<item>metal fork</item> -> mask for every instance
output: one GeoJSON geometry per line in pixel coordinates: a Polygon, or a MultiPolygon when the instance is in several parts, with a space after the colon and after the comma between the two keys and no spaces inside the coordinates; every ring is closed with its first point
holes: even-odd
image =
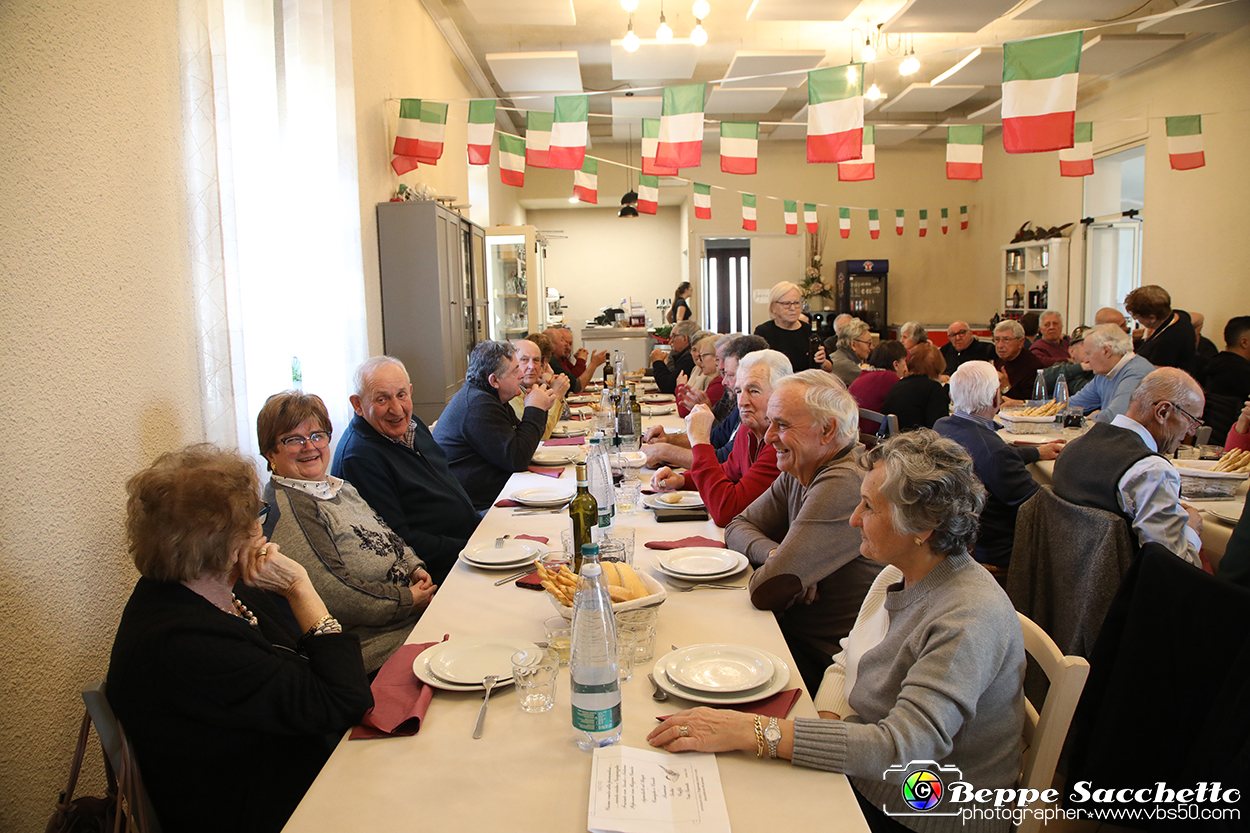
{"type": "Polygon", "coordinates": [[[746,589],[746,585],[731,585],[707,583],[701,583],[683,586],[670,583],[668,585],[678,592],[689,592],[693,590],[703,588],[714,589],[737,590],[746,589]]]}
{"type": "Polygon", "coordinates": [[[481,706],[473,734],[473,739],[480,739],[482,736],[488,702],[493,688],[498,680],[498,675],[486,675],[482,683],[485,689],[485,694],[482,706],[481,706]]]}

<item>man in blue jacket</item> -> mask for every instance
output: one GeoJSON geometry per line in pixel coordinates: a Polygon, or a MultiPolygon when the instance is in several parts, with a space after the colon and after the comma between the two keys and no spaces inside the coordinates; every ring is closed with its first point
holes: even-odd
{"type": "Polygon", "coordinates": [[[1110,423],[1114,418],[1127,412],[1132,394],[1139,384],[1155,367],[1146,359],[1134,353],[1131,337],[1115,324],[1101,324],[1088,331],[1085,336],[1085,360],[1096,374],[1092,381],[1069,399],[1069,406],[1081,407],[1088,413],[1097,409],[1096,421],[1110,423]]]}

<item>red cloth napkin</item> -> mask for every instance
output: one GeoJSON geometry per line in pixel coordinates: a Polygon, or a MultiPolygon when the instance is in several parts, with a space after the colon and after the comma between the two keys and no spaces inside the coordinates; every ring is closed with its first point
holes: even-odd
{"type": "Polygon", "coordinates": [[[525,534],[518,534],[513,537],[517,539],[524,539],[536,541],[543,544],[547,544],[549,542],[549,538],[540,536],[525,534]]]}
{"type": "Polygon", "coordinates": [[[685,538],[669,541],[649,541],[645,545],[649,549],[669,550],[690,547],[708,547],[725,548],[725,542],[701,536],[690,536],[685,538]]]}
{"type": "Polygon", "coordinates": [[[527,471],[554,478],[560,478],[564,472],[564,468],[560,467],[543,467],[530,465],[527,471]]]}
{"type": "Polygon", "coordinates": [[[502,509],[506,509],[510,506],[524,506],[525,504],[517,502],[511,498],[507,498],[495,501],[495,505],[502,509]]]}
{"type": "Polygon", "coordinates": [[[379,670],[371,686],[375,705],[362,717],[361,724],[353,728],[350,736],[350,740],[410,736],[416,734],[419,730],[433,696],[433,688],[420,681],[413,673],[413,661],[421,653],[439,642],[407,644],[399,648],[379,670]]]}
{"type": "Polygon", "coordinates": [[[543,444],[548,447],[557,446],[579,446],[585,444],[585,437],[569,437],[567,438],[554,438],[546,440],[543,444]]]}
{"type": "MultiPolygon", "coordinates": [[[[802,689],[797,688],[786,690],[762,700],[751,703],[723,707],[725,708],[751,714],[756,714],[766,717],[775,717],[783,720],[790,712],[802,693],[802,689]]],[[[656,717],[656,720],[661,722],[672,715],[661,715],[656,717]]]]}

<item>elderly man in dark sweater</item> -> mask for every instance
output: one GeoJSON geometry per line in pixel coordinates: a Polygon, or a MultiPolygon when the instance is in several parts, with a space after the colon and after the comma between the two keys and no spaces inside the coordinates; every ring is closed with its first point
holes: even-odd
{"type": "Polygon", "coordinates": [[[683,321],[673,326],[670,336],[670,351],[666,357],[662,349],[658,347],[653,350],[650,356],[652,374],[660,392],[675,394],[678,376],[684,372],[688,378],[694,372],[694,360],[691,349],[694,338],[699,331],[699,327],[694,321],[683,321]]]}
{"type": "Polygon", "coordinates": [[[483,512],[489,509],[513,472],[525,471],[542,437],[556,395],[544,384],[534,384],[524,396],[524,412],[519,420],[508,401],[521,392],[519,363],[513,345],[499,341],[483,341],[476,345],[471,354],[465,383],[448,404],[436,424],[433,437],[447,455],[449,468],[464,488],[478,511],[483,512]]]}
{"type": "Polygon", "coordinates": [[[1005,399],[1023,401],[1031,398],[1037,371],[1044,368],[1044,364],[1031,350],[1027,349],[1024,329],[1019,322],[1008,320],[998,324],[994,331],[994,348],[998,357],[993,361],[999,373],[1001,389],[1005,399]]]}

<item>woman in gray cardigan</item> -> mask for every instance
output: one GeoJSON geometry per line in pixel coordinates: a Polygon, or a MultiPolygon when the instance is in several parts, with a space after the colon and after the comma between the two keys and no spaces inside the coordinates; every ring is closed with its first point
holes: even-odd
{"type": "Polygon", "coordinates": [[[1016,613],[995,580],[969,556],[985,491],[973,476],[971,460],[961,447],[925,428],[896,437],[870,450],[859,463],[867,472],[851,525],[862,529],[862,555],[886,564],[864,601],[854,627],[825,676],[814,702],[822,719],[768,720],[728,710],[701,708],[673,714],[650,733],[649,742],[670,751],[755,751],[758,756],[790,758],[795,764],[845,773],[851,780],[871,828],[884,830],[897,823],[916,831],[1008,831],[1011,820],[982,816],[965,824],[959,815],[940,815],[967,808],[988,809],[973,802],[954,804],[948,800],[952,782],[967,782],[976,790],[1014,787],[1020,774],[1022,759],[1024,644],[1016,613]],[[935,773],[945,786],[944,797],[931,807],[908,807],[903,798],[917,799],[914,773],[923,768],[935,773]]]}

